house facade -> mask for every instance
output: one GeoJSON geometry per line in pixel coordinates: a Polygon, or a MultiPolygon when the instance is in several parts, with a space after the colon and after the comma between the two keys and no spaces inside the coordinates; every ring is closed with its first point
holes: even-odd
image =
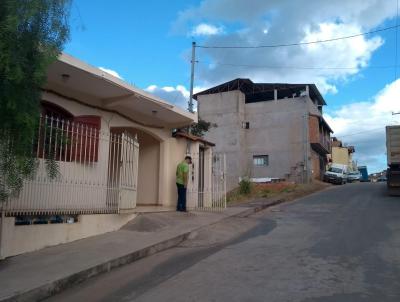
{"type": "Polygon", "coordinates": [[[284,179],[299,182],[306,182],[314,178],[321,178],[327,163],[327,155],[330,151],[330,135],[332,131],[322,116],[322,108],[326,103],[314,84],[284,84],[254,83],[248,79],[236,79],[198,93],[194,96],[198,102],[199,118],[218,125],[205,134],[205,139],[217,142],[216,151],[225,153],[227,166],[227,187],[229,191],[237,186],[240,178],[246,176],[252,178],[273,178],[284,179]]]}
{"type": "Polygon", "coordinates": [[[341,142],[343,141],[339,140],[335,137],[333,137],[332,140],[332,149],[330,157],[330,162],[334,164],[339,164],[348,166],[349,170],[352,171],[357,171],[357,166],[353,159],[353,154],[355,153],[355,149],[354,146],[346,146],[341,142]]]}
{"type": "MultiPolygon", "coordinates": [[[[47,82],[42,91],[42,113],[37,135],[33,140],[32,150],[38,161],[38,170],[33,179],[25,181],[22,192],[1,205],[0,244],[0,258],[6,257],[119,229],[140,212],[152,207],[175,209],[177,200],[175,178],[176,165],[188,154],[198,159],[191,167],[189,189],[192,194],[187,208],[199,207],[199,195],[202,205],[212,206],[215,201],[212,173],[217,174],[214,163],[216,156],[212,152],[213,143],[186,135],[172,135],[174,129],[188,126],[197,120],[197,116],[133,86],[103,71],[66,54],[62,54],[48,69],[47,82]],[[50,178],[46,162],[50,158],[57,163],[57,176],[50,178]]],[[[221,198],[225,197],[220,189],[221,198]]]]}

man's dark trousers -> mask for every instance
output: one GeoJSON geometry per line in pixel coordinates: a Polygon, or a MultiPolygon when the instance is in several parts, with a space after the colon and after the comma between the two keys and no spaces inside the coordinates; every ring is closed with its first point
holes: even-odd
{"type": "Polygon", "coordinates": [[[186,211],[186,191],[187,191],[184,185],[177,183],[178,196],[177,211],[186,211]]]}

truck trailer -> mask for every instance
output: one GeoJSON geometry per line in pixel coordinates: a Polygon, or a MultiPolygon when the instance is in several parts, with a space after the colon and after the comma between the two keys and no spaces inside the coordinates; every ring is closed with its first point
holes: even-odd
{"type": "Polygon", "coordinates": [[[369,177],[368,173],[367,166],[360,166],[358,167],[358,171],[359,171],[361,175],[360,178],[360,182],[369,182],[369,177]]]}
{"type": "Polygon", "coordinates": [[[386,135],[387,157],[387,166],[388,164],[387,173],[387,186],[389,195],[400,195],[400,126],[386,126],[386,135]]]}

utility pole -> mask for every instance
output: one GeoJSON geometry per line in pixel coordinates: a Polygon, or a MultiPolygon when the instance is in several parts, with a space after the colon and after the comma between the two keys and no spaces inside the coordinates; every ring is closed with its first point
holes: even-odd
{"type": "Polygon", "coordinates": [[[304,157],[303,178],[303,182],[308,184],[309,182],[309,172],[308,147],[308,137],[307,139],[308,133],[308,115],[306,112],[303,116],[303,145],[304,157]]]}
{"type": "Polygon", "coordinates": [[[191,67],[191,72],[190,91],[190,95],[188,103],[188,108],[189,112],[193,113],[194,111],[193,96],[194,78],[194,70],[196,61],[195,58],[195,54],[196,42],[193,41],[192,44],[192,48],[191,67]]]}
{"type": "MultiPolygon", "coordinates": [[[[193,41],[192,43],[192,47],[191,66],[191,73],[190,90],[190,94],[188,104],[188,111],[192,113],[194,113],[193,95],[194,79],[194,70],[196,61],[195,58],[195,54],[196,42],[193,41]]],[[[187,154],[189,154],[191,150],[191,144],[189,140],[188,139],[187,146],[187,154]]],[[[191,126],[189,126],[187,130],[188,134],[191,134],[191,126]]]]}
{"type": "Polygon", "coordinates": [[[312,170],[311,156],[310,143],[309,121],[309,114],[307,111],[306,115],[305,119],[306,119],[305,123],[306,131],[306,141],[307,159],[307,178],[306,183],[309,184],[312,176],[311,170],[312,170]]]}

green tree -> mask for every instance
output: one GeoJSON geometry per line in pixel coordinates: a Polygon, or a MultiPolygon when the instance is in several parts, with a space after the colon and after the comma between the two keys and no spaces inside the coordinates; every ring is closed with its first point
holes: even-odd
{"type": "Polygon", "coordinates": [[[213,124],[199,118],[198,123],[191,125],[190,129],[190,133],[197,136],[202,137],[206,131],[207,133],[211,127],[217,127],[217,124],[213,124]]]}
{"type": "MultiPolygon", "coordinates": [[[[38,127],[41,89],[46,80],[46,71],[50,63],[56,60],[69,36],[69,28],[68,23],[71,0],[0,0],[0,7],[0,202],[5,200],[12,194],[18,194],[22,187],[23,180],[33,176],[37,166],[33,153],[32,140],[38,127]]],[[[49,175],[54,174],[50,162],[49,175]]]]}

